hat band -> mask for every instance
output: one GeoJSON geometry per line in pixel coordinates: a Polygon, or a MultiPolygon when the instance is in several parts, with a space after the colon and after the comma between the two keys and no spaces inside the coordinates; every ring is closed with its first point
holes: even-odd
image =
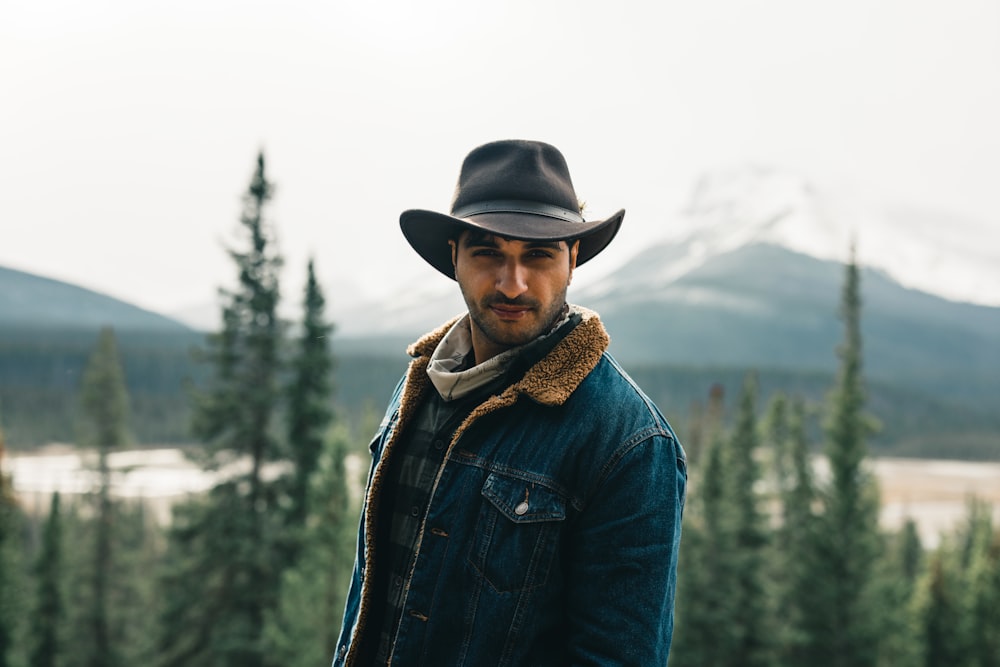
{"type": "Polygon", "coordinates": [[[465,218],[475,215],[487,213],[520,213],[538,215],[579,223],[585,222],[583,217],[579,213],[557,206],[535,202],[519,200],[495,200],[470,204],[452,211],[452,217],[465,218]]]}

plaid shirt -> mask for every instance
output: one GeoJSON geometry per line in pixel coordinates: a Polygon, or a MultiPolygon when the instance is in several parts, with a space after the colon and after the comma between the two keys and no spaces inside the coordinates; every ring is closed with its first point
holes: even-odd
{"type": "Polygon", "coordinates": [[[408,429],[405,445],[392,463],[386,488],[394,489],[391,501],[391,520],[381,524],[388,530],[380,530],[380,537],[384,537],[385,557],[377,575],[384,592],[385,605],[375,663],[380,666],[386,664],[391,652],[392,643],[402,612],[405,585],[414,557],[418,532],[429,502],[431,487],[444,458],[444,454],[457,426],[481,400],[481,394],[451,403],[445,401],[434,391],[422,405],[413,423],[408,429]]]}

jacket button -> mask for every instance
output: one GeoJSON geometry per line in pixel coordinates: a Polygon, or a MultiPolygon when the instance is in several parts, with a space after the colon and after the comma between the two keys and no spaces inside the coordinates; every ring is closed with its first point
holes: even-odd
{"type": "Polygon", "coordinates": [[[417,506],[412,506],[410,514],[414,517],[418,517],[420,513],[420,508],[417,506]]]}
{"type": "Polygon", "coordinates": [[[435,450],[440,451],[444,449],[444,441],[440,439],[438,439],[434,441],[433,446],[435,450]]]}
{"type": "Polygon", "coordinates": [[[514,510],[515,514],[519,516],[522,516],[528,512],[529,506],[526,501],[523,501],[517,505],[514,510]]]}

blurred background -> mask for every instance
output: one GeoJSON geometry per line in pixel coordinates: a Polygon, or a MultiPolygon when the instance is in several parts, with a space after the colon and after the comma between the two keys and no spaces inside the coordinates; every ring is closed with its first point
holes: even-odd
{"type": "Polygon", "coordinates": [[[740,642],[768,632],[736,614],[726,617],[699,585],[724,574],[691,576],[677,615],[682,664],[704,664],[709,646],[728,653],[712,664],[970,664],[1000,642],[969,610],[1000,599],[1000,566],[992,514],[1000,503],[1000,90],[1000,5],[990,0],[607,2],[555,0],[314,2],[27,2],[7,0],[0,7],[0,423],[7,518],[4,608],[33,614],[0,626],[0,664],[38,664],[76,640],[89,647],[61,664],[150,660],[165,664],[321,664],[332,655],[369,437],[406,362],[405,344],[464,309],[455,286],[421,261],[398,232],[398,215],[407,207],[447,211],[461,160],[475,145],[502,138],[543,139],[564,152],[587,218],[628,211],[612,246],[575,275],[569,299],[599,311],[612,336],[611,351],[667,414],[691,454],[690,549],[758,553],[705,523],[713,501],[759,507],[760,579],[768,609],[749,614],[782,629],[763,650],[740,642]],[[810,559],[788,538],[790,489],[812,489],[805,502],[820,523],[831,517],[837,478],[865,478],[852,497],[876,499],[853,524],[870,527],[871,556],[857,571],[901,574],[852,584],[882,614],[875,638],[844,632],[873,657],[837,663],[808,622],[773,610],[824,605],[792,600],[788,561],[810,559]],[[218,404],[258,400],[225,383],[218,330],[251,288],[238,281],[253,224],[264,233],[262,289],[273,297],[274,387],[258,430],[232,427],[250,414],[218,412],[218,404]],[[257,516],[263,506],[275,525],[246,524],[258,543],[275,544],[269,566],[250,559],[234,571],[272,573],[261,595],[199,608],[183,591],[190,572],[232,572],[221,556],[236,548],[208,541],[220,515],[257,516]],[[330,413],[295,432],[297,358],[324,380],[313,399],[330,413]],[[747,464],[756,465],[750,497],[711,500],[700,493],[704,480],[747,464]],[[49,533],[67,534],[63,567],[51,570],[53,597],[43,596],[49,533]],[[965,610],[936,644],[934,589],[965,610]],[[230,628],[239,641],[177,638],[205,625],[230,628]],[[730,644],[708,637],[698,645],[698,624],[739,627],[730,644]],[[810,483],[794,474],[795,441],[813,465],[810,483]],[[864,408],[844,417],[838,398],[860,390],[864,408]],[[860,427],[846,445],[830,425],[843,417],[860,427]],[[245,509],[247,474],[269,490],[245,509]],[[739,458],[749,414],[756,437],[749,460],[739,458]],[[247,443],[259,436],[268,442],[258,471],[247,443]],[[845,378],[847,349],[862,359],[861,375],[845,378]],[[64,630],[104,620],[108,635],[64,630]],[[251,186],[269,183],[270,196],[254,202],[251,186]],[[129,604],[154,611],[140,627],[129,604]],[[103,578],[119,582],[108,600],[97,583],[103,578]],[[304,625],[294,609],[323,608],[304,625]],[[46,599],[62,605],[46,626],[46,599]]]}

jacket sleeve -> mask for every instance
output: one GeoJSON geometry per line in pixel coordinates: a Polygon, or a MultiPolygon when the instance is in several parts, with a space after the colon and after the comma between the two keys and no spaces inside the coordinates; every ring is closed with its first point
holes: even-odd
{"type": "Polygon", "coordinates": [[[687,476],[683,450],[673,438],[659,433],[642,440],[621,446],[577,517],[569,537],[567,570],[568,648],[571,665],[630,665],[645,667],[666,665],[671,643],[677,562],[687,476]]]}

